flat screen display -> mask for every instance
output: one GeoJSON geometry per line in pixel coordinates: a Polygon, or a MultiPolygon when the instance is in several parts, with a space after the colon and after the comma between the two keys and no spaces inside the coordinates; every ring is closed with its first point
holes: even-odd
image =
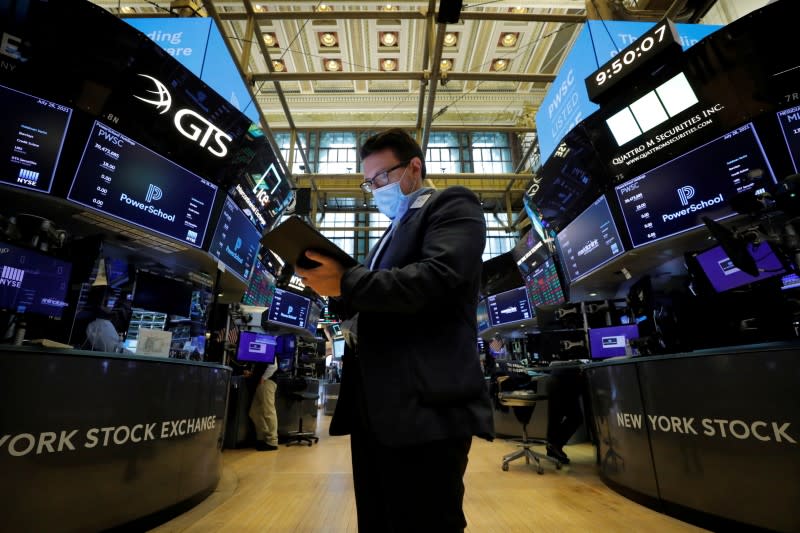
{"type": "Polygon", "coordinates": [[[68,195],[68,199],[85,206],[196,247],[202,245],[217,190],[216,186],[103,124],[95,122],[68,195]]]}
{"type": "Polygon", "coordinates": [[[268,320],[274,323],[278,323],[303,329],[306,327],[307,316],[310,304],[310,300],[305,297],[285,290],[280,288],[275,288],[274,295],[269,311],[268,320]]]}
{"type": "Polygon", "coordinates": [[[515,245],[512,251],[512,255],[522,275],[524,276],[529,273],[525,266],[538,264],[542,260],[548,256],[550,252],[543,239],[539,234],[533,230],[529,230],[515,245]]]}
{"type": "Polygon", "coordinates": [[[589,330],[590,353],[592,359],[596,360],[626,355],[626,341],[639,338],[638,325],[624,325],[622,326],[616,326],[600,328],[594,328],[589,330]]]}
{"type": "Polygon", "coordinates": [[[70,108],[0,85],[0,114],[3,118],[3,126],[0,130],[0,182],[10,185],[50,193],[55,172],[72,112],[70,108]]]}
{"type": "Polygon", "coordinates": [[[60,318],[66,305],[65,299],[69,284],[71,269],[70,264],[35,251],[0,242],[0,309],[5,309],[17,313],[32,313],[60,318]]]}
{"type": "Polygon", "coordinates": [[[565,302],[565,296],[561,281],[553,257],[547,259],[542,263],[534,268],[525,278],[525,285],[528,295],[528,299],[534,307],[546,305],[551,305],[560,304],[565,302]]]}
{"type": "Polygon", "coordinates": [[[638,247],[684,232],[703,225],[701,217],[706,216],[714,220],[719,220],[735,214],[728,204],[732,196],[774,183],[775,178],[752,124],[748,124],[715,139],[637,177],[614,187],[633,246],[638,247]]]}
{"type": "Polygon", "coordinates": [[[270,307],[275,288],[275,280],[273,275],[265,268],[261,262],[257,261],[248,285],[242,300],[242,304],[264,307],[270,307]]]}
{"type": "Polygon", "coordinates": [[[193,288],[191,284],[180,280],[157,275],[144,271],[137,271],[131,306],[153,312],[159,312],[182,317],[189,317],[192,304],[193,288]]]}
{"type": "Polygon", "coordinates": [[[477,307],[477,319],[478,331],[479,333],[486,330],[490,328],[491,326],[489,319],[488,309],[486,300],[480,300],[477,307]]]}
{"type": "Polygon", "coordinates": [[[320,306],[315,303],[311,303],[309,307],[308,315],[307,319],[306,328],[309,331],[313,334],[316,334],[318,324],[322,310],[320,306]]]}
{"type": "Polygon", "coordinates": [[[557,236],[558,243],[562,254],[562,264],[570,280],[574,282],[582,278],[619,255],[623,253],[624,249],[605,196],[600,196],[597,200],[564,228],[557,236]]]}
{"type": "Polygon", "coordinates": [[[332,341],[333,357],[335,359],[340,359],[343,357],[345,348],[345,339],[341,338],[339,339],[335,339],[332,341]]]}
{"type": "Polygon", "coordinates": [[[248,331],[241,331],[239,335],[239,344],[237,352],[237,359],[240,361],[248,361],[264,363],[271,363],[275,362],[276,352],[276,337],[267,334],[248,331]]]}
{"type": "Polygon", "coordinates": [[[781,290],[788,290],[798,288],[800,288],[800,276],[796,273],[792,273],[786,275],[782,277],[781,282],[782,283],[781,290]]]}
{"type": "Polygon", "coordinates": [[[249,280],[260,246],[261,233],[237,206],[231,198],[226,196],[224,205],[222,210],[210,245],[209,252],[228,267],[236,276],[245,281],[249,280]]]}
{"type": "Polygon", "coordinates": [[[775,276],[786,275],[787,271],[768,243],[755,244],[747,243],[747,250],[754,259],[759,270],[759,275],[754,277],[742,271],[736,267],[720,245],[697,254],[696,259],[713,287],[719,293],[775,276]]]}
{"type": "Polygon", "coordinates": [[[533,315],[529,304],[525,287],[523,286],[501,293],[488,296],[486,300],[490,322],[494,326],[531,319],[533,315]]]}
{"type": "Polygon", "coordinates": [[[777,113],[777,117],[783,133],[792,161],[795,172],[800,172],[800,142],[800,105],[777,113]]]}

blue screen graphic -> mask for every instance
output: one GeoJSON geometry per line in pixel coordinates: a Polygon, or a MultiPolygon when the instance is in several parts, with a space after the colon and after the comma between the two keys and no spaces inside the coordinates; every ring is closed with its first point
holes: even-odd
{"type": "Polygon", "coordinates": [[[756,245],[748,242],[747,249],[749,254],[753,257],[760,273],[755,277],[740,270],[727,255],[721,246],[716,246],[697,255],[696,258],[711,284],[717,292],[727,291],[744,285],[757,282],[772,277],[787,274],[786,270],[768,243],[760,243],[756,245]]]}
{"type": "Polygon", "coordinates": [[[523,286],[497,294],[488,296],[486,299],[490,323],[494,326],[525,320],[533,318],[525,287],[523,286]]]}
{"type": "Polygon", "coordinates": [[[0,309],[6,309],[18,313],[33,313],[60,318],[67,304],[64,300],[68,289],[71,267],[69,263],[47,256],[39,252],[0,242],[0,309]]]}
{"type": "Polygon", "coordinates": [[[587,275],[625,251],[605,196],[601,196],[588,208],[563,229],[557,236],[562,259],[562,264],[569,278],[573,282],[587,275]]]}
{"type": "Polygon", "coordinates": [[[95,122],[67,198],[75,202],[198,248],[202,245],[217,189],[213,184],[103,124],[95,122]]]}
{"type": "Polygon", "coordinates": [[[624,356],[626,351],[626,346],[631,339],[637,339],[639,334],[637,325],[624,325],[622,326],[616,326],[590,329],[589,334],[590,350],[591,358],[597,360],[612,357],[624,356]]]}
{"type": "Polygon", "coordinates": [[[213,256],[223,263],[242,280],[247,281],[250,277],[260,246],[260,240],[261,234],[230,197],[226,197],[210,246],[209,251],[213,256]]]}
{"type": "Polygon", "coordinates": [[[714,220],[719,220],[735,214],[727,202],[736,194],[751,191],[774,182],[774,175],[752,124],[747,124],[690,151],[644,174],[615,187],[621,209],[633,246],[638,247],[678,234],[703,225],[702,217],[706,216],[714,220]]]}
{"type": "Polygon", "coordinates": [[[0,161],[0,183],[49,193],[72,112],[68,107],[23,93],[0,85],[0,114],[3,118],[3,126],[0,130],[0,151],[3,155],[0,161]]]}
{"type": "Polygon", "coordinates": [[[265,363],[274,363],[276,355],[276,348],[277,342],[275,337],[270,335],[256,332],[246,331],[241,331],[239,335],[239,345],[236,358],[240,361],[249,361],[265,363]]]}
{"type": "Polygon", "coordinates": [[[487,304],[485,300],[480,300],[477,307],[477,317],[478,333],[482,332],[490,328],[491,326],[489,319],[488,309],[487,304]]]}
{"type": "Polygon", "coordinates": [[[310,304],[310,300],[307,298],[280,288],[276,288],[274,294],[268,317],[269,321],[299,328],[304,329],[306,325],[307,317],[310,304]]]}

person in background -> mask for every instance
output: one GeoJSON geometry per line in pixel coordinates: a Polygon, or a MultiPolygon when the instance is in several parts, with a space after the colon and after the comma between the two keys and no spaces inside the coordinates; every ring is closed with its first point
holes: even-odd
{"type": "Polygon", "coordinates": [[[329,296],[340,317],[349,319],[348,343],[344,352],[340,394],[330,428],[331,435],[350,435],[358,525],[361,532],[435,531],[439,533],[463,531],[467,523],[462,508],[464,492],[463,477],[473,436],[493,439],[492,410],[476,347],[478,293],[486,230],[482,208],[476,194],[461,186],[436,191],[422,186],[425,175],[424,155],[418,143],[401,129],[389,129],[366,140],[361,149],[364,176],[363,191],[372,194],[378,209],[393,222],[362,264],[347,269],[333,259],[309,249],[304,255],[320,264],[317,268],[296,268],[304,283],[321,295],[329,296]]]}
{"type": "Polygon", "coordinates": [[[256,439],[255,448],[260,451],[273,451],[278,449],[278,423],[275,399],[277,388],[277,383],[274,377],[278,367],[276,360],[265,366],[261,364],[256,364],[254,370],[244,372],[245,377],[258,377],[259,381],[256,386],[249,411],[249,417],[253,421],[256,431],[256,439]]]}
{"type": "Polygon", "coordinates": [[[576,367],[552,367],[548,388],[548,400],[547,455],[555,458],[564,464],[570,464],[570,459],[564,451],[563,447],[582,424],[584,418],[581,403],[583,384],[582,372],[576,367]]]}

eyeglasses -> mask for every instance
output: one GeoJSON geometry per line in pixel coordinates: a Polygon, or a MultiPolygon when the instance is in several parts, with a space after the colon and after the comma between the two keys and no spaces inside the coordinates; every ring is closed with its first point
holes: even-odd
{"type": "Polygon", "coordinates": [[[410,160],[399,163],[396,165],[377,174],[370,179],[363,181],[360,185],[361,190],[366,193],[372,193],[374,190],[384,186],[389,182],[389,173],[397,169],[409,165],[410,160]]]}

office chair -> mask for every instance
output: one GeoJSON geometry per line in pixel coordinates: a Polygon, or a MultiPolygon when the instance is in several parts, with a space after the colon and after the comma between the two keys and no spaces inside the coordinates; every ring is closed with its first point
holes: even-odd
{"type": "Polygon", "coordinates": [[[314,431],[304,431],[303,426],[303,421],[304,415],[316,417],[317,403],[319,396],[318,392],[311,392],[306,389],[306,380],[302,378],[295,378],[285,385],[284,394],[289,403],[289,407],[288,411],[297,417],[298,421],[298,427],[296,431],[290,431],[282,435],[279,434],[279,439],[287,446],[299,444],[306,444],[310,447],[319,440],[314,431]]]}
{"type": "MultiPolygon", "coordinates": [[[[499,376],[497,380],[498,391],[497,396],[500,404],[511,408],[516,418],[522,426],[522,439],[518,441],[518,450],[503,457],[502,466],[503,471],[508,471],[510,462],[525,456],[526,464],[530,464],[533,460],[537,465],[537,473],[541,475],[545,472],[541,460],[552,462],[559,471],[563,464],[554,458],[532,450],[533,445],[546,445],[548,441],[541,439],[529,439],[527,433],[527,426],[531,419],[537,401],[549,399],[546,393],[527,389],[503,391],[502,385],[510,376],[499,376]]],[[[531,378],[531,383],[544,387],[544,381],[548,376],[542,375],[531,378]]]]}

